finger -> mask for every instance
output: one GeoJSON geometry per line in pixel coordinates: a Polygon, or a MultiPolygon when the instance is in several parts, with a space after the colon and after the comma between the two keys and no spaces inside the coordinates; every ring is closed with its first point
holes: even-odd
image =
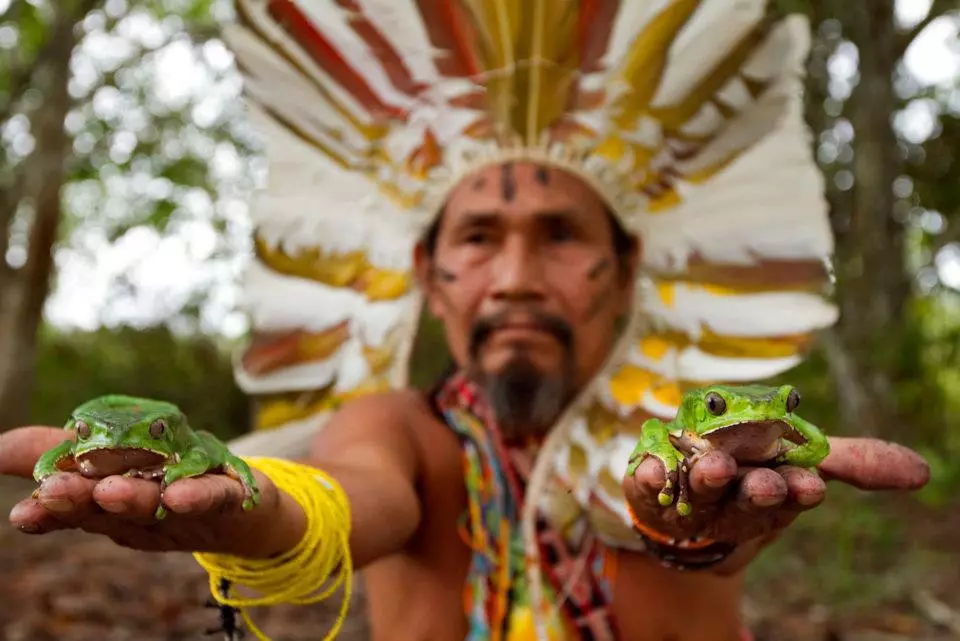
{"type": "Polygon", "coordinates": [[[99,511],[98,506],[93,502],[92,494],[96,481],[84,477],[75,473],[59,473],[46,478],[37,489],[35,497],[43,508],[54,514],[58,520],[73,524],[77,523],[99,511]]]}
{"type": "Polygon", "coordinates": [[[863,490],[915,490],[924,486],[929,479],[930,474],[929,465],[919,454],[901,445],[872,438],[830,437],[831,452],[819,467],[824,477],[831,480],[838,480],[863,490]]]}
{"type": "Polygon", "coordinates": [[[14,429],[0,434],[0,475],[11,475],[26,478],[32,478],[34,465],[42,454],[68,438],[69,434],[62,429],[57,428],[33,426],[14,429]]]}
{"type": "Polygon", "coordinates": [[[710,502],[718,500],[725,492],[731,482],[737,477],[738,467],[735,460],[729,454],[715,449],[701,457],[694,463],[690,472],[690,484],[693,497],[699,502],[710,502]]]}
{"type": "Polygon", "coordinates": [[[58,520],[55,515],[43,507],[37,499],[30,498],[17,503],[12,509],[9,516],[10,523],[21,531],[30,534],[40,534],[73,527],[58,520]]]}
{"type": "Polygon", "coordinates": [[[152,520],[159,504],[160,498],[160,486],[158,482],[120,476],[110,476],[99,481],[93,490],[93,500],[106,511],[112,514],[135,520],[152,520]]]}
{"type": "Polygon", "coordinates": [[[647,457],[637,468],[634,475],[635,488],[641,496],[653,496],[661,490],[665,482],[665,470],[662,462],[653,457],[647,457]]]}
{"type": "Polygon", "coordinates": [[[737,498],[737,503],[740,508],[747,512],[768,509],[780,506],[786,498],[788,493],[786,480],[774,470],[764,468],[748,469],[744,474],[740,483],[737,498]]]}
{"type": "Polygon", "coordinates": [[[219,512],[226,512],[240,509],[244,498],[243,486],[234,479],[224,475],[209,475],[200,477],[183,479],[176,482],[167,487],[164,496],[164,504],[173,512],[183,514],[195,514],[219,512]]]}
{"type": "Polygon", "coordinates": [[[820,504],[826,496],[826,484],[820,476],[812,471],[793,466],[782,466],[776,470],[785,481],[787,488],[787,502],[801,510],[808,509],[820,504]]]}

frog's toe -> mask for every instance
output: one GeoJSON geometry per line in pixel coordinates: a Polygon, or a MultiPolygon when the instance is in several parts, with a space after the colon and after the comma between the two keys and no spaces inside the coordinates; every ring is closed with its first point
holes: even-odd
{"type": "Polygon", "coordinates": [[[679,477],[676,469],[667,472],[663,488],[661,490],[658,495],[658,501],[662,507],[667,507],[674,503],[675,495],[675,488],[679,477]]]}
{"type": "Polygon", "coordinates": [[[688,516],[692,511],[692,507],[689,501],[689,465],[685,459],[680,464],[680,468],[678,476],[678,497],[676,509],[679,515],[684,517],[688,516]]]}
{"type": "Polygon", "coordinates": [[[251,509],[259,504],[261,499],[259,487],[253,479],[247,480],[238,475],[234,472],[228,471],[228,475],[235,479],[241,484],[244,492],[243,494],[242,509],[246,511],[251,509]]]}

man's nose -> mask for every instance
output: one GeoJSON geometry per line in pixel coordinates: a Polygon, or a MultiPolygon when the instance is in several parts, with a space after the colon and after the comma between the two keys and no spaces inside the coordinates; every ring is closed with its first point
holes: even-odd
{"type": "Polygon", "coordinates": [[[493,278],[494,286],[492,291],[494,298],[501,300],[529,301],[542,299],[544,295],[544,271],[541,258],[538,253],[536,247],[525,239],[513,237],[507,240],[502,246],[500,254],[495,262],[493,278]]]}

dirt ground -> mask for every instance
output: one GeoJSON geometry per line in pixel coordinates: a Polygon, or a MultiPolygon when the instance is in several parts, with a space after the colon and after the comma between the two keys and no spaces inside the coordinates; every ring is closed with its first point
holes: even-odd
{"type": "MultiPolygon", "coordinates": [[[[217,611],[203,606],[208,596],[206,576],[189,555],[179,554],[146,554],[129,551],[92,536],[71,531],[38,537],[25,536],[7,525],[6,516],[14,501],[30,492],[31,484],[0,480],[0,641],[199,641],[203,639],[221,639],[223,635],[206,636],[204,631],[217,626],[217,611]]],[[[826,614],[813,598],[801,609],[795,594],[788,601],[785,596],[791,584],[788,574],[748,596],[743,607],[758,641],[938,641],[960,638],[959,598],[942,598],[944,594],[956,595],[960,584],[960,565],[942,568],[922,600],[908,601],[865,615],[826,614]]],[[[302,641],[322,639],[333,624],[339,601],[335,600],[326,605],[279,608],[255,612],[255,620],[274,641],[302,641]]],[[[361,587],[351,606],[351,615],[339,641],[363,641],[368,638],[361,587]]]]}

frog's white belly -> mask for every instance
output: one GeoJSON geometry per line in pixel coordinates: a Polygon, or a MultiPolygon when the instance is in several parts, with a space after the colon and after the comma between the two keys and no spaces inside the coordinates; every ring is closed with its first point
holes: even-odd
{"type": "Polygon", "coordinates": [[[122,449],[102,449],[94,450],[75,456],[77,467],[82,475],[89,478],[102,478],[108,476],[125,473],[133,470],[148,478],[155,473],[159,473],[166,460],[163,455],[143,449],[126,448],[122,449]]]}
{"type": "Polygon", "coordinates": [[[794,439],[798,436],[790,425],[783,421],[773,420],[767,421],[746,422],[718,430],[704,437],[698,437],[695,433],[691,432],[676,440],[681,450],[686,451],[690,448],[701,451],[721,450],[729,454],[741,463],[758,463],[767,462],[775,458],[783,450],[782,438],[794,439]]]}

